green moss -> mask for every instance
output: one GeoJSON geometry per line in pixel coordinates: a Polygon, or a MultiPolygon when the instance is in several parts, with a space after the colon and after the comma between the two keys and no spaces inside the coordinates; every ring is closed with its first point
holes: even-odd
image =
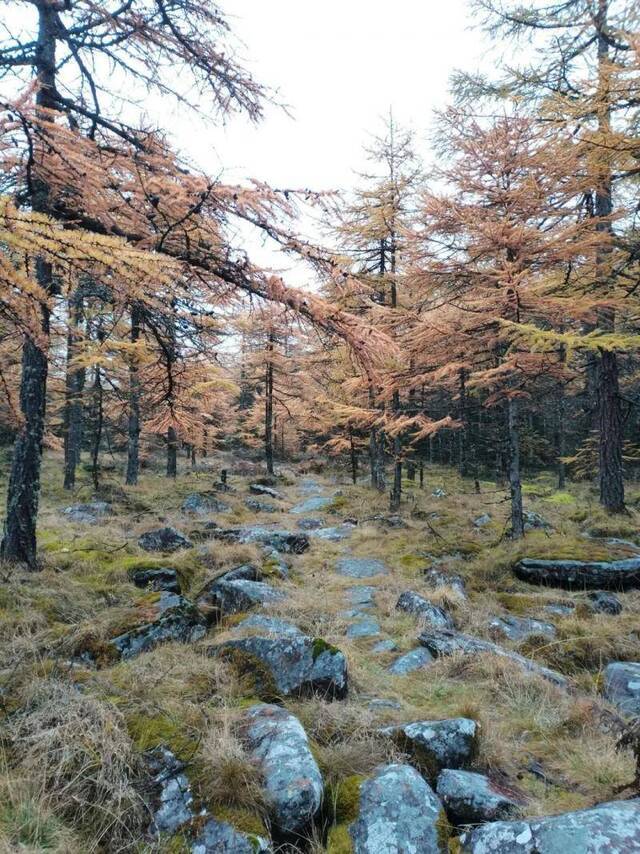
{"type": "Polygon", "coordinates": [[[334,824],[350,823],[356,819],[359,811],[360,789],[365,778],[359,775],[353,775],[335,784],[326,785],[324,797],[325,809],[334,824]]]}
{"type": "Polygon", "coordinates": [[[331,502],[328,506],[328,511],[335,511],[343,509],[348,505],[348,501],[346,497],[342,495],[338,496],[335,496],[331,502]]]}
{"type": "Polygon", "coordinates": [[[450,838],[448,841],[448,850],[449,854],[461,854],[462,850],[460,839],[458,837],[454,838],[450,838]]]}
{"type": "Polygon", "coordinates": [[[331,828],[327,840],[327,854],[350,854],[354,851],[353,844],[347,825],[339,825],[331,828]]]}
{"type": "Polygon", "coordinates": [[[444,809],[440,809],[436,822],[436,830],[439,850],[446,853],[449,849],[449,841],[452,834],[452,827],[448,820],[444,809]]]}
{"type": "Polygon", "coordinates": [[[330,644],[322,638],[314,638],[312,644],[312,654],[314,662],[323,652],[328,652],[333,655],[337,654],[341,651],[336,647],[330,644]]]}
{"type": "Polygon", "coordinates": [[[567,492],[555,492],[554,494],[545,498],[545,501],[552,504],[563,506],[575,504],[576,500],[574,496],[567,492]]]}
{"type": "Polygon", "coordinates": [[[274,678],[270,670],[261,659],[251,653],[236,647],[226,647],[218,652],[218,657],[230,665],[235,672],[240,684],[241,691],[252,698],[258,696],[262,701],[277,703],[281,702],[281,697],[274,678]]]}
{"type": "Polygon", "coordinates": [[[183,833],[174,834],[170,839],[160,841],[160,850],[161,854],[190,854],[192,849],[188,839],[183,833]]]}
{"type": "Polygon", "coordinates": [[[163,714],[152,716],[141,714],[128,714],[126,718],[127,728],[136,747],[141,752],[152,749],[161,745],[169,748],[178,758],[186,761],[191,760],[197,749],[198,743],[196,738],[185,733],[186,726],[184,722],[179,722],[163,714]]]}
{"type": "Polygon", "coordinates": [[[214,818],[218,821],[229,824],[237,830],[255,836],[266,836],[267,832],[263,819],[259,814],[248,809],[233,807],[215,807],[212,812],[214,818]]]}

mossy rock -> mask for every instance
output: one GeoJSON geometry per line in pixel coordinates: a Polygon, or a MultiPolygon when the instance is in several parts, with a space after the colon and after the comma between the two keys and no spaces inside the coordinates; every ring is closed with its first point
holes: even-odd
{"type": "Polygon", "coordinates": [[[225,647],[218,652],[218,657],[233,669],[238,679],[241,692],[253,698],[257,697],[264,702],[275,703],[283,703],[274,678],[270,670],[261,659],[249,652],[233,647],[225,647]]]}
{"type": "Polygon", "coordinates": [[[328,652],[333,655],[340,653],[340,650],[336,647],[330,644],[322,638],[314,638],[312,646],[312,655],[314,662],[322,653],[328,652]]]}
{"type": "Polygon", "coordinates": [[[257,812],[242,808],[230,807],[214,807],[212,810],[213,817],[218,821],[228,823],[237,830],[250,835],[264,837],[268,835],[266,827],[263,819],[257,812]]]}
{"type": "Polygon", "coordinates": [[[198,742],[194,736],[188,734],[184,731],[188,725],[161,714],[152,716],[139,713],[131,713],[126,715],[127,728],[137,750],[143,752],[159,746],[165,746],[171,750],[177,758],[186,761],[191,760],[197,750],[198,742]]]}

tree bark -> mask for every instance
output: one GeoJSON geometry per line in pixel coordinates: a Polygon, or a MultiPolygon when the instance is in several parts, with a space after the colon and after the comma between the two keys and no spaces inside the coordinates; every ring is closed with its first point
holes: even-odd
{"type": "Polygon", "coordinates": [[[267,361],[265,375],[265,454],[267,470],[268,474],[273,475],[274,471],[273,425],[273,416],[274,412],[273,403],[273,364],[272,355],[274,347],[274,335],[271,331],[268,338],[267,349],[267,361]]]}
{"type": "Polygon", "coordinates": [[[64,490],[72,490],[75,486],[76,468],[80,461],[82,434],[83,408],[82,396],[85,382],[85,369],[73,366],[73,361],[76,355],[78,336],[78,328],[81,322],[83,302],[83,292],[80,285],[75,291],[69,301],[69,325],[67,339],[67,359],[65,383],[64,436],[64,490]]]}
{"type": "Polygon", "coordinates": [[[167,461],[166,476],[169,478],[176,478],[177,474],[178,439],[174,426],[169,426],[167,430],[167,461]]]}
{"type": "Polygon", "coordinates": [[[467,448],[467,410],[466,387],[466,373],[464,369],[461,369],[459,375],[459,419],[462,425],[458,431],[459,470],[461,477],[467,477],[468,473],[467,448]]]}
{"type": "Polygon", "coordinates": [[[395,512],[399,510],[401,502],[402,488],[402,449],[400,437],[396,436],[393,443],[394,463],[394,473],[393,486],[390,495],[390,511],[395,512]]]}
{"type": "MultiPolygon", "coordinates": [[[[22,423],[14,448],[8,487],[4,534],[0,548],[0,556],[7,561],[24,563],[32,570],[37,570],[36,547],[36,530],[39,500],[42,447],[45,423],[48,364],[48,344],[50,325],[50,309],[44,300],[40,305],[39,336],[26,334],[23,341],[20,404],[22,423]]],[[[36,105],[42,112],[55,107],[57,14],[52,4],[40,3],[37,7],[39,23],[36,51],[36,67],[38,82],[36,105]]],[[[32,209],[38,213],[50,214],[52,206],[49,186],[35,177],[32,190],[32,209]]],[[[36,264],[36,277],[47,298],[55,291],[52,265],[38,257],[36,264]]]]}
{"type": "Polygon", "coordinates": [[[99,460],[103,429],[103,392],[100,366],[96,365],[94,372],[94,379],[92,391],[93,405],[93,432],[91,450],[91,472],[95,491],[99,490],[99,479],[100,475],[99,460]]]}
{"type": "Polygon", "coordinates": [[[618,364],[615,352],[601,351],[599,362],[599,432],[600,436],[599,447],[599,472],[600,502],[607,512],[618,513],[625,511],[623,465],[623,419],[619,391],[618,364]]]}
{"type": "Polygon", "coordinates": [[[522,493],[520,473],[520,451],[518,417],[518,404],[517,400],[509,398],[507,411],[508,417],[509,472],[509,480],[511,507],[512,537],[517,539],[524,535],[524,521],[522,499],[522,493]]]}
{"type": "MultiPolygon", "coordinates": [[[[127,430],[127,472],[124,480],[128,487],[137,485],[140,470],[140,379],[138,365],[134,354],[129,363],[129,420],[127,430]]],[[[140,334],[142,327],[142,309],[135,303],[131,307],[131,343],[134,344],[140,340],[140,334]]]]}
{"type": "Polygon", "coordinates": [[[349,434],[350,446],[350,460],[351,468],[352,482],[355,486],[357,484],[358,470],[358,459],[357,452],[352,431],[350,430],[349,434]]]}

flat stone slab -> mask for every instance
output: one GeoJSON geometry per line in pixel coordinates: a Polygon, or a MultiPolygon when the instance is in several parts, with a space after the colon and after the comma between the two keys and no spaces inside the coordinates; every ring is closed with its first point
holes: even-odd
{"type": "Polygon", "coordinates": [[[353,578],[367,578],[382,574],[386,574],[388,570],[384,563],[378,559],[370,558],[360,558],[346,557],[339,559],[336,563],[335,568],[338,573],[353,578]]]}
{"type": "Polygon", "coordinates": [[[394,675],[403,675],[425,667],[434,661],[434,657],[429,650],[422,647],[419,647],[402,655],[393,662],[388,669],[394,675]]]}
{"type": "Polygon", "coordinates": [[[461,851],[465,854],[629,854],[640,850],[640,800],[634,800],[605,803],[592,808],[548,817],[518,821],[503,821],[490,823],[465,833],[460,837],[461,851]]]}
{"type": "Polygon", "coordinates": [[[614,593],[603,591],[593,591],[588,594],[590,602],[590,606],[594,613],[600,613],[614,616],[618,615],[622,612],[623,608],[622,604],[619,599],[614,593]]]}
{"type": "Polygon", "coordinates": [[[277,513],[282,512],[282,508],[271,503],[255,498],[248,498],[243,502],[247,508],[253,512],[258,513],[264,512],[265,513],[277,513]]]}
{"type": "Polygon", "coordinates": [[[380,634],[380,626],[378,622],[375,618],[367,616],[348,627],[346,633],[347,637],[353,639],[377,636],[380,634]]]}
{"type": "Polygon", "coordinates": [[[182,593],[179,578],[176,570],[171,568],[163,568],[151,567],[147,569],[141,568],[132,573],[131,578],[135,586],[144,589],[155,591],[165,591],[178,594],[182,593]]]}
{"type": "Polygon", "coordinates": [[[351,537],[354,529],[352,525],[339,525],[341,526],[321,527],[310,531],[308,535],[312,538],[335,542],[342,541],[351,537]]]}
{"type": "Polygon", "coordinates": [[[202,638],[206,632],[205,622],[199,611],[188,601],[177,595],[163,592],[157,606],[158,618],[151,622],[137,626],[130,631],[114,638],[109,642],[117,656],[123,659],[132,658],[165,642],[177,642],[188,643],[202,638]]]}
{"type": "Polygon", "coordinates": [[[222,513],[231,510],[230,506],[216,497],[198,493],[192,493],[186,497],[181,506],[182,512],[200,516],[205,516],[216,513],[222,513]]]}
{"type": "Polygon", "coordinates": [[[415,592],[410,590],[402,592],[396,604],[396,608],[412,615],[431,626],[438,628],[447,628],[452,629],[455,627],[452,617],[443,609],[437,606],[415,592]]]}
{"type": "Polygon", "coordinates": [[[457,826],[502,820],[515,817],[519,813],[520,804],[505,791],[484,775],[464,770],[446,769],[439,774],[436,791],[444,806],[450,821],[457,826]]]}
{"type": "Polygon", "coordinates": [[[533,637],[541,637],[549,639],[555,638],[557,633],[553,624],[538,620],[510,615],[498,616],[491,619],[488,625],[490,633],[494,636],[507,639],[516,642],[521,642],[533,637]]]}
{"type": "Polygon", "coordinates": [[[209,817],[190,849],[191,854],[272,854],[272,848],[268,840],[254,834],[250,834],[239,831],[227,822],[209,817]]]}
{"type": "Polygon", "coordinates": [[[640,587],[640,556],[623,560],[591,562],[572,560],[553,560],[523,559],[516,563],[513,568],[515,575],[522,580],[534,584],[571,589],[585,589],[618,590],[635,589],[640,587]]]}
{"type": "Polygon", "coordinates": [[[277,636],[300,636],[304,634],[298,627],[281,619],[260,614],[253,614],[245,619],[232,629],[235,634],[246,630],[254,630],[259,633],[277,636]]]}
{"type": "Polygon", "coordinates": [[[173,552],[180,549],[185,549],[192,548],[192,543],[186,535],[171,526],[161,528],[145,532],[138,538],[138,544],[144,551],[165,552],[173,552]]]}
{"type": "Polygon", "coordinates": [[[369,606],[373,606],[376,588],[371,586],[364,585],[362,586],[354,587],[347,589],[347,597],[350,603],[354,605],[369,606]]]}
{"type": "Polygon", "coordinates": [[[557,672],[544,667],[534,661],[491,642],[455,631],[444,629],[426,629],[418,638],[419,642],[436,658],[455,654],[472,655],[487,653],[507,658],[526,671],[544,678],[561,688],[566,689],[568,685],[566,678],[557,672]]]}
{"type": "Polygon", "coordinates": [[[431,781],[435,781],[439,773],[445,768],[456,769],[463,768],[470,764],[477,752],[479,727],[475,720],[464,718],[454,718],[442,720],[422,720],[396,726],[386,727],[378,731],[383,735],[392,738],[404,752],[410,756],[411,760],[431,781]]]}
{"type": "Polygon", "coordinates": [[[215,539],[243,544],[248,543],[258,543],[266,547],[283,553],[294,554],[303,554],[309,547],[309,537],[302,533],[256,526],[244,528],[229,528],[225,529],[215,528],[210,529],[209,533],[215,539]]]}
{"type": "Polygon", "coordinates": [[[274,488],[261,484],[249,484],[249,490],[252,494],[262,496],[266,496],[270,498],[277,499],[282,499],[281,494],[277,492],[274,488]]]}
{"type": "Polygon", "coordinates": [[[378,642],[372,647],[372,652],[376,654],[381,654],[389,652],[393,652],[397,650],[397,646],[396,642],[390,639],[386,639],[378,642]]]}
{"type": "Polygon", "coordinates": [[[310,497],[299,503],[293,506],[289,512],[298,515],[303,515],[325,510],[331,506],[334,500],[334,496],[323,496],[319,495],[310,497]]]}
{"type": "Polygon", "coordinates": [[[603,693],[605,698],[617,707],[620,712],[626,716],[640,716],[640,663],[632,662],[612,662],[605,668],[603,693]]]}
{"type": "Polygon", "coordinates": [[[252,608],[263,606],[280,601],[285,598],[285,594],[281,591],[264,582],[250,580],[239,578],[230,580],[217,580],[207,586],[197,598],[196,605],[211,624],[217,622],[224,616],[243,612],[252,608]]]}
{"type": "Polygon", "coordinates": [[[348,687],[347,662],[342,652],[319,638],[291,635],[275,637],[256,636],[225,642],[213,648],[212,653],[228,659],[233,663],[239,664],[257,680],[259,689],[273,692],[274,688],[282,696],[295,695],[308,696],[314,694],[329,700],[342,699],[346,696],[348,687]],[[270,675],[268,685],[262,684],[263,677],[255,666],[256,660],[263,664],[270,675]]]}
{"type": "Polygon", "coordinates": [[[311,752],[307,735],[296,717],[280,706],[269,704],[259,704],[248,709],[242,723],[242,736],[250,757],[260,770],[263,782],[266,801],[272,821],[281,833],[290,834],[302,832],[307,828],[320,808],[323,794],[323,780],[317,764],[311,752]]]}
{"type": "Polygon", "coordinates": [[[413,852],[417,854],[436,854],[444,849],[439,831],[439,820],[442,810],[439,800],[428,784],[411,766],[396,763],[380,767],[371,778],[364,781],[360,786],[358,816],[349,829],[354,854],[399,854],[403,852],[413,852]]]}

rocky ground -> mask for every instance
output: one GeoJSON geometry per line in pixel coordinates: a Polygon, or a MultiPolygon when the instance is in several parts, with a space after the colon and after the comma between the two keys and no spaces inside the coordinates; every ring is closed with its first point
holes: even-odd
{"type": "Polygon", "coordinates": [[[170,483],[150,474],[138,488],[125,489],[109,479],[97,498],[86,485],[70,501],[55,484],[56,460],[49,460],[42,517],[43,571],[35,576],[4,568],[0,591],[2,738],[0,841],[3,851],[109,851],[225,853],[285,851],[375,854],[435,852],[623,852],[640,850],[640,800],[636,800],[633,717],[640,714],[640,552],[636,512],[618,521],[599,516],[587,486],[557,493],[544,476],[526,486],[529,531],[523,543],[512,543],[505,528],[506,508],[493,484],[482,484],[480,494],[442,469],[429,469],[424,490],[409,482],[401,514],[385,513],[386,497],[341,482],[335,475],[290,468],[271,480],[255,464],[220,457],[170,483]],[[218,477],[222,467],[230,470],[226,486],[218,477]],[[594,569],[572,561],[600,561],[594,569]]]}

